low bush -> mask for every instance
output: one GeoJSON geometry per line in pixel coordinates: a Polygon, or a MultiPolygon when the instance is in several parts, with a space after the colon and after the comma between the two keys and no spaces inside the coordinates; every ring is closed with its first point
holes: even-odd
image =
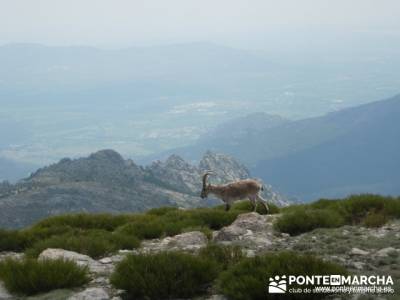
{"type": "Polygon", "coordinates": [[[0,229],[0,252],[3,251],[22,251],[29,245],[30,241],[29,236],[24,233],[25,232],[14,230],[8,230],[0,229]]]}
{"type": "Polygon", "coordinates": [[[151,215],[160,216],[164,215],[169,212],[172,211],[178,210],[178,208],[176,207],[161,207],[157,208],[154,208],[147,211],[146,214],[151,215]]]}
{"type": "Polygon", "coordinates": [[[125,290],[128,299],[159,299],[182,298],[188,298],[204,292],[207,287],[217,277],[217,266],[214,261],[178,252],[162,252],[157,254],[152,254],[130,255],[117,265],[115,272],[111,275],[111,282],[116,288],[125,290]]]}
{"type": "Polygon", "coordinates": [[[115,232],[121,233],[127,235],[135,236],[140,239],[149,239],[158,238],[162,236],[164,232],[163,223],[154,215],[141,215],[134,219],[134,221],[128,223],[118,228],[115,232]]]}
{"type": "Polygon", "coordinates": [[[294,235],[310,231],[317,228],[329,228],[342,226],[345,223],[343,218],[340,214],[333,210],[323,209],[315,209],[301,206],[296,209],[288,212],[278,219],[275,224],[275,228],[282,232],[288,233],[294,235]]]}
{"type": "Polygon", "coordinates": [[[34,227],[39,228],[47,228],[64,226],[68,226],[73,228],[86,229],[101,229],[109,231],[112,231],[116,228],[127,223],[136,217],[138,215],[132,214],[123,214],[119,215],[107,214],[86,214],[80,213],[78,214],[69,214],[51,217],[37,223],[34,227]]]}
{"type": "Polygon", "coordinates": [[[387,222],[387,218],[383,213],[379,213],[373,212],[371,213],[370,213],[364,218],[363,223],[366,227],[379,227],[383,225],[387,222]]]}
{"type": "Polygon", "coordinates": [[[210,230],[217,230],[232,223],[240,212],[227,212],[215,209],[202,208],[187,210],[181,210],[174,208],[160,208],[158,209],[153,209],[142,215],[137,215],[125,224],[117,228],[116,232],[128,235],[135,236],[140,239],[146,239],[159,238],[165,236],[173,236],[189,230],[190,229],[202,231],[210,235],[210,230]]]}
{"type": "Polygon", "coordinates": [[[61,260],[50,260],[38,261],[34,259],[15,260],[7,259],[7,260],[0,262],[0,278],[4,283],[6,288],[12,293],[30,295],[49,291],[54,289],[78,287],[86,284],[89,280],[87,268],[77,266],[74,262],[61,260]]]}
{"type": "MultiPolygon", "coordinates": [[[[247,258],[233,266],[226,271],[221,273],[217,281],[217,286],[220,292],[230,299],[239,300],[266,299],[282,299],[282,295],[278,294],[268,294],[267,287],[270,278],[283,275],[317,275],[346,274],[346,270],[341,266],[323,261],[310,255],[299,255],[292,252],[283,252],[279,253],[273,253],[262,256],[257,256],[253,258],[247,258]]],[[[321,295],[317,294],[286,294],[284,299],[320,299],[321,295]]],[[[290,288],[296,288],[296,286],[290,286],[290,288]]],[[[311,288],[313,286],[306,286],[311,288]]]]}
{"type": "Polygon", "coordinates": [[[206,226],[213,230],[218,230],[225,226],[230,225],[236,218],[238,214],[235,212],[215,210],[203,208],[201,209],[195,209],[191,211],[188,215],[188,217],[196,222],[196,225],[202,226],[206,226]]]}
{"type": "Polygon", "coordinates": [[[338,227],[345,224],[352,225],[361,224],[370,227],[377,227],[385,224],[389,219],[400,218],[400,199],[369,194],[363,194],[350,196],[342,200],[332,200],[322,199],[310,204],[295,205],[282,209],[283,215],[276,223],[275,226],[279,231],[291,234],[298,234],[312,230],[316,228],[331,227],[338,227]]]}
{"type": "Polygon", "coordinates": [[[228,267],[237,263],[244,258],[244,256],[241,247],[237,246],[227,245],[221,245],[210,243],[208,245],[200,250],[199,256],[209,260],[215,261],[219,266],[222,271],[228,268],[228,267]]]}
{"type": "Polygon", "coordinates": [[[44,250],[48,248],[61,248],[67,250],[73,251],[91,256],[93,258],[98,258],[114,252],[120,249],[130,249],[137,248],[140,244],[139,240],[134,236],[129,236],[118,233],[113,233],[103,230],[88,230],[73,234],[66,234],[58,236],[53,236],[49,238],[37,241],[31,247],[26,250],[26,254],[31,257],[36,257],[44,250]]]}

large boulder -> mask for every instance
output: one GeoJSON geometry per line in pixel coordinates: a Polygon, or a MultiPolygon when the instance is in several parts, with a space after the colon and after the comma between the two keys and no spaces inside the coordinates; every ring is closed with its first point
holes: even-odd
{"type": "Polygon", "coordinates": [[[50,260],[60,259],[69,260],[75,262],[79,266],[84,266],[88,267],[88,268],[91,273],[110,273],[112,268],[108,268],[106,264],[103,264],[97,261],[86,255],[62,249],[49,248],[45,250],[39,255],[38,259],[41,260],[49,259],[50,260]]]}
{"type": "Polygon", "coordinates": [[[248,249],[253,250],[257,252],[270,249],[273,242],[278,238],[273,228],[272,224],[276,217],[277,216],[265,215],[261,215],[254,212],[239,215],[235,221],[231,225],[224,227],[219,231],[214,232],[213,237],[213,241],[224,244],[236,244],[248,249]]]}

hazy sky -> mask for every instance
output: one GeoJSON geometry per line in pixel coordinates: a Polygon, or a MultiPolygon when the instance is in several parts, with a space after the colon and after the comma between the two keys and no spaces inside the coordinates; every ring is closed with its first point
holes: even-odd
{"type": "Polygon", "coordinates": [[[251,47],[263,47],[265,40],[274,38],[289,39],[296,36],[296,31],[299,35],[315,32],[327,32],[375,34],[400,38],[400,0],[242,0],[78,0],[0,0],[0,44],[15,42],[34,42],[55,45],[71,45],[75,44],[114,47],[195,41],[209,41],[230,44],[247,44],[251,47]]]}

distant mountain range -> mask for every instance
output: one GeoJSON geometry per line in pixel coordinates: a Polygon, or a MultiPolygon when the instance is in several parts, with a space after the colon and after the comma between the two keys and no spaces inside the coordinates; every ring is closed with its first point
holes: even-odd
{"type": "MultiPolygon", "coordinates": [[[[368,192],[395,195],[400,195],[400,95],[389,99],[329,114],[321,118],[311,119],[306,122],[296,122],[292,124],[293,136],[293,141],[298,141],[300,145],[291,150],[287,149],[281,156],[266,158],[256,163],[252,170],[257,175],[288,194],[306,200],[310,200],[322,197],[340,197],[352,193],[363,193],[368,192]]],[[[286,129],[282,129],[282,137],[289,133],[286,129]]]]}
{"type": "MultiPolygon", "coordinates": [[[[191,165],[178,156],[172,155],[165,161],[157,161],[145,167],[137,165],[131,160],[124,160],[120,154],[112,150],[103,150],[86,157],[73,160],[66,158],[57,163],[38,170],[29,177],[14,185],[6,182],[0,183],[0,227],[23,227],[46,217],[59,214],[73,212],[109,212],[116,213],[142,211],[150,208],[162,206],[195,207],[221,203],[215,199],[203,200],[199,197],[201,186],[201,177],[205,170],[213,170],[216,174],[209,180],[222,183],[250,177],[249,171],[241,164],[229,156],[207,152],[197,166],[191,165]]],[[[277,204],[282,205],[287,204],[286,199],[267,185],[265,191],[264,197],[277,204]]]]}
{"type": "Polygon", "coordinates": [[[197,154],[206,149],[230,154],[244,162],[254,174],[286,194],[306,201],[321,197],[339,197],[352,193],[371,192],[400,195],[400,94],[392,98],[338,111],[319,117],[293,121],[285,120],[275,116],[260,114],[236,119],[218,127],[215,131],[200,138],[194,146],[171,150],[189,159],[195,159],[197,154]]]}
{"type": "MultiPolygon", "coordinates": [[[[283,50],[276,53],[238,49],[210,43],[187,43],[120,49],[103,49],[81,46],[48,46],[37,44],[16,44],[0,45],[0,157],[41,166],[56,162],[63,157],[81,157],[105,148],[114,149],[126,157],[140,158],[165,150],[191,145],[201,136],[216,126],[231,119],[259,112],[281,115],[291,119],[307,118],[342,108],[361,104],[393,94],[398,89],[400,60],[392,48],[387,52],[375,53],[371,60],[371,54],[366,52],[348,53],[350,57],[335,53],[324,53],[293,56],[283,50]]],[[[253,152],[247,156],[252,159],[253,152]]],[[[6,175],[0,178],[10,178],[6,175]]]]}

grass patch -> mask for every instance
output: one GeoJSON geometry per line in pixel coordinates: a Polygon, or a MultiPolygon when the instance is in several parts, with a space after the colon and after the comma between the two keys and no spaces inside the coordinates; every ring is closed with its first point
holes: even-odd
{"type": "Polygon", "coordinates": [[[50,217],[37,223],[33,228],[48,228],[64,226],[68,226],[72,228],[85,229],[101,229],[111,231],[135,218],[138,215],[134,214],[123,214],[119,215],[107,214],[86,214],[80,213],[78,214],[69,214],[50,217]]]}
{"type": "Polygon", "coordinates": [[[207,247],[200,249],[199,256],[209,260],[215,261],[219,266],[222,271],[233,265],[237,263],[244,258],[242,250],[239,246],[225,245],[220,245],[212,243],[208,243],[207,247]]]}
{"type": "MultiPolygon", "coordinates": [[[[32,256],[38,255],[39,251],[47,247],[59,247],[89,255],[93,257],[98,257],[114,251],[119,247],[130,249],[136,247],[139,240],[171,236],[192,230],[200,230],[210,237],[213,230],[217,230],[232,223],[240,213],[251,211],[250,201],[241,201],[234,204],[229,212],[224,212],[224,205],[211,208],[202,208],[183,210],[176,207],[167,207],[155,208],[141,214],[125,214],[117,215],[105,213],[97,214],[86,214],[82,213],[61,215],[47,218],[26,229],[20,230],[0,230],[0,251],[25,251],[32,256]]],[[[270,213],[280,211],[277,207],[270,204],[270,213]]],[[[258,207],[259,213],[264,213],[261,206],[258,207]]]]}
{"type": "Polygon", "coordinates": [[[363,225],[367,227],[379,227],[383,225],[387,222],[387,218],[384,214],[380,213],[372,212],[365,217],[363,221],[363,225]]]}
{"type": "Polygon", "coordinates": [[[169,212],[172,211],[178,210],[178,208],[176,207],[162,207],[158,208],[154,208],[147,211],[146,214],[149,215],[161,216],[164,215],[169,212]]]}
{"type": "Polygon", "coordinates": [[[67,250],[73,251],[91,256],[93,258],[98,258],[114,252],[120,249],[132,249],[137,248],[140,244],[139,240],[134,236],[129,236],[118,233],[113,233],[103,230],[90,230],[81,232],[78,234],[66,234],[58,236],[53,236],[44,240],[40,240],[33,244],[33,246],[26,250],[26,254],[30,257],[36,257],[44,250],[48,248],[61,248],[67,250]]]}
{"type": "Polygon", "coordinates": [[[115,272],[111,275],[111,282],[116,288],[125,290],[128,299],[159,299],[182,298],[188,298],[203,293],[208,285],[216,278],[218,268],[214,261],[178,252],[166,252],[155,254],[130,255],[117,265],[115,272]]]}
{"type": "MultiPolygon", "coordinates": [[[[346,270],[342,267],[336,264],[325,262],[310,255],[299,255],[292,252],[282,252],[280,253],[272,253],[252,258],[246,258],[226,271],[221,273],[218,279],[217,284],[219,291],[230,299],[240,300],[263,299],[282,299],[280,295],[267,294],[267,286],[270,277],[278,275],[317,275],[346,274],[346,270]]],[[[284,299],[320,299],[321,295],[315,294],[286,294],[284,299]]],[[[291,288],[296,286],[290,286],[291,288]]]]}
{"type": "Polygon", "coordinates": [[[279,218],[275,224],[275,226],[279,231],[287,233],[294,235],[310,231],[317,228],[328,228],[337,227],[341,226],[345,224],[344,220],[341,215],[337,212],[333,210],[321,209],[315,209],[301,206],[296,209],[284,214],[281,218],[279,218]]]}
{"type": "Polygon", "coordinates": [[[39,261],[32,259],[17,260],[7,259],[7,260],[0,262],[0,279],[4,282],[6,289],[12,293],[27,295],[32,295],[56,289],[77,287],[86,284],[89,280],[87,268],[77,266],[74,262],[62,260],[47,260],[39,261]]]}
{"type": "Polygon", "coordinates": [[[25,234],[26,233],[21,231],[15,230],[8,230],[0,229],[0,252],[3,251],[22,251],[30,244],[30,240],[29,235],[25,234]]]}
{"type": "Polygon", "coordinates": [[[275,224],[277,230],[294,235],[310,231],[316,228],[327,228],[338,227],[346,224],[351,225],[356,225],[361,224],[370,227],[377,227],[381,226],[391,219],[400,218],[400,199],[397,198],[368,194],[350,196],[342,200],[332,200],[322,199],[313,203],[300,205],[295,205],[288,207],[282,209],[283,215],[275,224]]]}
{"type": "Polygon", "coordinates": [[[140,239],[150,239],[157,238],[161,237],[164,233],[163,222],[159,220],[161,218],[156,215],[142,215],[138,216],[132,221],[118,228],[117,232],[122,234],[127,235],[135,236],[140,239]]]}

